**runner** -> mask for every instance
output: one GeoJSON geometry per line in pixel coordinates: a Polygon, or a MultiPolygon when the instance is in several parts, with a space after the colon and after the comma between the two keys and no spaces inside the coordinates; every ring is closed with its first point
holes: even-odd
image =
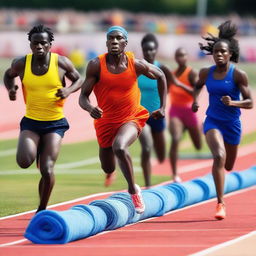
{"type": "Polygon", "coordinates": [[[191,105],[193,101],[193,89],[196,83],[198,76],[197,72],[193,69],[187,64],[188,58],[187,51],[183,48],[178,48],[175,53],[175,59],[178,65],[178,66],[174,73],[175,77],[186,86],[181,86],[173,84],[170,87],[170,99],[171,105],[169,113],[170,117],[169,125],[169,129],[171,136],[171,140],[170,155],[169,155],[173,176],[174,182],[180,182],[182,181],[177,171],[178,149],[179,144],[182,138],[183,133],[188,130],[191,139],[196,149],[200,150],[202,145],[201,140],[201,133],[200,128],[196,114],[191,110],[191,105]]]}
{"type": "Polygon", "coordinates": [[[213,161],[212,172],[214,179],[218,200],[215,218],[221,220],[226,217],[226,212],[224,200],[223,201],[225,175],[224,168],[229,171],[233,169],[237,154],[238,146],[240,142],[241,134],[240,108],[249,109],[253,107],[253,103],[246,73],[234,66],[231,62],[237,63],[239,58],[239,47],[238,42],[234,37],[237,32],[237,27],[228,20],[219,26],[219,34],[217,38],[210,34],[204,38],[208,43],[206,45],[200,44],[200,48],[213,56],[216,65],[208,68],[200,69],[199,78],[194,91],[194,101],[191,107],[195,113],[199,107],[197,99],[202,87],[206,84],[209,95],[209,105],[206,113],[207,117],[204,123],[204,131],[207,143],[213,155],[213,161]],[[240,100],[240,93],[242,97],[240,100]]]}
{"type": "Polygon", "coordinates": [[[72,93],[78,90],[83,85],[78,72],[74,67],[70,60],[65,57],[50,52],[51,46],[54,39],[54,35],[50,29],[42,25],[39,25],[32,28],[28,34],[28,39],[30,42],[30,47],[33,53],[13,60],[11,67],[4,73],[4,82],[9,95],[10,100],[16,100],[16,94],[18,87],[15,83],[15,77],[19,77],[22,83],[23,94],[26,106],[26,113],[20,123],[20,132],[17,153],[16,157],[18,165],[22,168],[28,168],[37,158],[37,164],[41,174],[41,178],[39,184],[39,189],[40,201],[37,212],[46,209],[55,181],[54,174],[54,166],[58,156],[63,136],[65,132],[69,129],[69,125],[63,114],[63,107],[65,99],[72,93]],[[65,83],[66,76],[72,83],[68,88],[65,83]]]}
{"type": "Polygon", "coordinates": [[[128,151],[128,147],[136,140],[149,116],[148,111],[140,105],[140,93],[137,82],[137,77],[142,74],[147,76],[153,79],[157,79],[160,98],[160,107],[150,115],[156,119],[164,118],[164,113],[166,101],[166,81],[164,73],[158,68],[143,60],[136,60],[131,52],[124,52],[128,42],[128,33],[124,28],[117,26],[112,26],[107,32],[107,44],[108,52],[90,61],[87,67],[86,74],[86,78],[82,87],[80,98],[80,106],[87,111],[96,120],[94,121],[99,147],[99,155],[102,168],[106,174],[107,180],[112,179],[116,167],[115,156],[116,156],[123,174],[127,181],[128,185],[128,191],[131,195],[135,208],[136,212],[141,213],[144,211],[145,207],[140,191],[140,187],[135,185],[132,160],[128,151]],[[92,106],[88,98],[93,89],[97,99],[98,106],[92,106]]]}

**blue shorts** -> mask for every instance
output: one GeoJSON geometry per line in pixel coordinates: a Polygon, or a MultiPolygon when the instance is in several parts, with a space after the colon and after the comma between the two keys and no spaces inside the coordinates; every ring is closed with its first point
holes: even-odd
{"type": "Polygon", "coordinates": [[[44,135],[48,133],[56,133],[60,135],[62,137],[64,137],[64,133],[69,129],[69,125],[66,119],[67,118],[58,119],[60,120],[48,121],[41,121],[35,120],[25,117],[23,117],[20,123],[20,129],[21,131],[25,130],[29,130],[34,132],[38,134],[39,135],[44,135]]]}
{"type": "Polygon", "coordinates": [[[207,116],[204,122],[204,128],[203,126],[204,132],[205,135],[210,129],[216,129],[220,131],[223,137],[225,143],[233,145],[237,145],[240,143],[241,137],[241,123],[239,119],[237,119],[233,121],[228,121],[218,120],[207,116]]]}
{"type": "Polygon", "coordinates": [[[146,123],[151,127],[151,131],[154,132],[162,132],[165,128],[166,127],[166,123],[165,118],[159,119],[155,119],[151,117],[150,116],[146,123]]]}

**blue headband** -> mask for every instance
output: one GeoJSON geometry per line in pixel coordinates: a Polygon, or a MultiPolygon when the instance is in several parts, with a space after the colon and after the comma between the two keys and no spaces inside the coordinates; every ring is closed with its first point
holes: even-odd
{"type": "Polygon", "coordinates": [[[119,26],[113,26],[109,28],[107,32],[107,36],[112,32],[114,31],[118,31],[122,33],[126,40],[128,39],[128,33],[123,27],[119,26]]]}

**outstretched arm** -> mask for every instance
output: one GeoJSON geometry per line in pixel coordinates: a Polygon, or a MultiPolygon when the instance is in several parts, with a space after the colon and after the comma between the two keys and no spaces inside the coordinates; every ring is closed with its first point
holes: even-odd
{"type": "Polygon", "coordinates": [[[244,71],[237,69],[235,69],[235,73],[234,75],[235,81],[239,88],[243,98],[244,99],[236,101],[232,100],[230,96],[223,96],[221,100],[225,105],[230,106],[248,109],[251,109],[253,106],[253,102],[251,94],[248,83],[248,79],[246,74],[244,71]]]}
{"type": "Polygon", "coordinates": [[[13,101],[17,100],[16,99],[16,93],[18,89],[18,87],[19,86],[15,85],[15,78],[19,76],[22,79],[24,71],[25,65],[25,59],[23,56],[22,58],[16,59],[14,59],[11,65],[11,67],[6,70],[4,74],[4,83],[9,95],[9,99],[13,101]]]}
{"type": "Polygon", "coordinates": [[[171,84],[175,84],[177,86],[181,88],[190,94],[193,94],[193,88],[192,88],[189,86],[188,86],[177,79],[173,73],[172,73],[170,69],[163,65],[160,68],[162,69],[166,76],[167,82],[167,86],[168,90],[171,84]]]}
{"type": "Polygon", "coordinates": [[[144,60],[137,60],[136,58],[135,62],[135,66],[137,75],[138,76],[142,74],[148,77],[148,78],[155,79],[157,80],[159,96],[160,98],[160,109],[155,111],[151,114],[152,117],[157,119],[162,118],[164,117],[165,113],[164,113],[166,105],[166,100],[167,88],[166,79],[165,75],[162,70],[154,65],[151,64],[144,60]]]}
{"type": "Polygon", "coordinates": [[[63,71],[64,69],[64,76],[65,76],[72,82],[70,86],[68,87],[64,87],[58,90],[56,94],[56,96],[62,98],[66,98],[72,93],[76,91],[81,88],[82,84],[82,80],[79,73],[75,68],[73,64],[67,57],[63,56],[59,56],[58,61],[59,69],[60,67],[63,71]]]}
{"type": "Polygon", "coordinates": [[[199,78],[194,87],[193,94],[194,101],[192,105],[192,110],[195,112],[197,112],[199,107],[198,101],[198,97],[202,89],[205,84],[208,73],[209,68],[203,68],[205,69],[201,69],[199,73],[199,78]]]}
{"type": "Polygon", "coordinates": [[[86,77],[82,85],[82,87],[79,99],[79,103],[80,107],[89,112],[91,116],[95,119],[101,118],[103,111],[98,107],[93,106],[90,102],[89,97],[93,89],[95,84],[97,83],[100,72],[100,68],[99,59],[97,58],[92,60],[88,63],[88,65],[86,71],[86,77]]]}

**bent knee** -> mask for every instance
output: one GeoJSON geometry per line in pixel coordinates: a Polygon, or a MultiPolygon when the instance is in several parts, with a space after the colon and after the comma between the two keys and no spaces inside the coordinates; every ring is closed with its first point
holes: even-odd
{"type": "Polygon", "coordinates": [[[224,162],[226,158],[226,156],[225,152],[218,152],[215,154],[213,154],[213,157],[214,161],[220,162],[224,162]]]}
{"type": "Polygon", "coordinates": [[[34,159],[26,159],[22,158],[22,159],[17,157],[16,160],[17,163],[19,167],[25,169],[31,166],[34,161],[34,159]]]}

